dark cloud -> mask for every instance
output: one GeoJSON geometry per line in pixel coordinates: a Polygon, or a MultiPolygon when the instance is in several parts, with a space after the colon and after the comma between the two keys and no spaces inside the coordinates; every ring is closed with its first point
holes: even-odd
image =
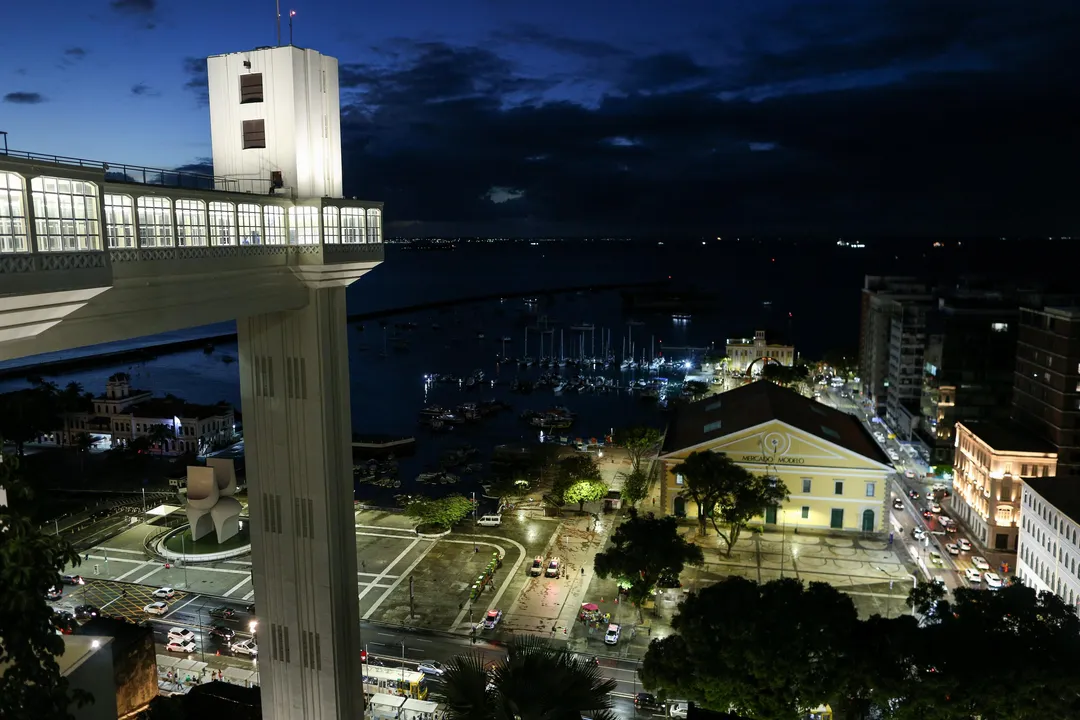
{"type": "Polygon", "coordinates": [[[183,71],[188,80],[183,84],[183,89],[193,94],[198,105],[204,107],[209,104],[208,93],[208,77],[207,62],[205,58],[188,57],[183,60],[183,71]]]}
{"type": "Polygon", "coordinates": [[[559,53],[573,55],[592,60],[599,60],[629,56],[628,51],[605,41],[575,38],[551,34],[533,25],[520,25],[508,30],[495,33],[495,39],[504,43],[533,45],[559,53]]]}
{"type": "MultiPolygon", "coordinates": [[[[564,47],[556,51],[582,60],[592,73],[611,66],[610,74],[578,78],[603,89],[597,96],[575,99],[564,77],[532,77],[508,59],[505,47],[459,47],[434,42],[399,46],[380,63],[342,65],[346,194],[386,200],[388,218],[414,233],[490,233],[764,234],[1074,234],[1077,218],[1071,174],[1080,161],[1080,88],[1074,80],[1074,37],[1080,26],[1080,4],[1058,0],[1022,5],[995,0],[931,3],[926,0],[795,3],[791,12],[747,34],[723,64],[689,53],[617,55],[614,48],[601,64],[585,50],[564,47]]],[[[556,39],[537,31],[516,41],[556,49],[556,39]]],[[[192,82],[205,92],[205,66],[191,65],[192,82]]]]}
{"type": "Polygon", "coordinates": [[[76,59],[84,59],[88,53],[86,49],[79,47],[66,48],[63,56],[76,59]]]}
{"type": "Polygon", "coordinates": [[[160,92],[149,86],[143,83],[137,83],[131,87],[130,91],[133,96],[142,97],[156,97],[160,95],[160,92]]]}
{"type": "Polygon", "coordinates": [[[115,11],[122,13],[134,15],[149,15],[154,13],[157,8],[157,4],[156,0],[110,0],[110,7],[115,11]]]}
{"type": "Polygon", "coordinates": [[[4,102],[16,104],[39,104],[45,102],[46,98],[42,94],[35,92],[16,91],[5,94],[3,98],[4,102]]]}

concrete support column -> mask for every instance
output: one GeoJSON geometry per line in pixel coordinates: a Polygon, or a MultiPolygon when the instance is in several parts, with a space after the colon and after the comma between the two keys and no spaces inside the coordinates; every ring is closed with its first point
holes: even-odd
{"type": "Polygon", "coordinates": [[[361,672],[356,549],[353,510],[350,401],[345,291],[343,287],[309,289],[309,303],[303,309],[238,319],[242,406],[252,538],[252,575],[258,619],[259,661],[263,717],[269,720],[352,720],[363,716],[364,701],[361,672]]]}

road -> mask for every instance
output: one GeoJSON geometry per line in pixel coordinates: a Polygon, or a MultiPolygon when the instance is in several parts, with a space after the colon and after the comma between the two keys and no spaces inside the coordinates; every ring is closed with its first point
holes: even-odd
{"type": "Polygon", "coordinates": [[[871,432],[883,433],[885,440],[879,443],[885,450],[894,452],[893,466],[898,470],[892,484],[890,502],[890,518],[894,540],[904,544],[912,561],[924,572],[924,577],[940,578],[950,590],[959,587],[986,587],[985,583],[969,583],[964,576],[965,569],[974,568],[972,557],[979,556],[977,546],[964,529],[953,524],[953,532],[947,531],[941,520],[948,513],[931,511],[933,485],[942,481],[933,476],[931,469],[921,458],[908,452],[905,445],[889,437],[888,428],[880,423],[874,423],[849,388],[830,388],[817,388],[821,393],[819,400],[828,405],[858,417],[871,432]],[[955,555],[948,551],[947,545],[956,544],[960,538],[966,539],[973,547],[972,552],[959,550],[955,555]],[[917,527],[928,533],[923,541],[916,540],[912,533],[917,527]],[[901,499],[903,510],[897,510],[892,504],[895,499],[901,499]],[[941,563],[934,562],[930,552],[937,552],[941,558],[941,563]]]}
{"type": "MultiPolygon", "coordinates": [[[[218,642],[208,633],[215,624],[235,630],[234,642],[250,638],[258,628],[258,620],[246,602],[178,591],[169,603],[169,613],[159,618],[148,616],[142,608],[158,599],[152,596],[153,588],[125,582],[88,580],[84,586],[64,586],[64,597],[50,604],[58,610],[72,611],[77,605],[94,605],[105,615],[113,615],[137,622],[146,622],[153,630],[157,654],[170,654],[165,648],[171,627],[192,630],[196,651],[183,657],[207,663],[211,670],[224,670],[228,666],[257,671],[257,661],[247,656],[233,653],[227,642],[218,642]],[[234,614],[227,620],[212,618],[211,612],[219,608],[230,608],[234,614]]],[[[367,622],[360,622],[362,636],[365,650],[385,666],[414,668],[422,660],[446,662],[456,656],[472,652],[479,653],[486,661],[505,657],[505,649],[480,637],[475,644],[469,638],[422,630],[404,630],[367,622]]],[[[641,689],[637,681],[638,661],[603,657],[599,660],[602,674],[618,683],[612,697],[616,711],[623,717],[634,718],[633,695],[641,689]]],[[[440,682],[433,678],[430,683],[430,699],[437,701],[442,697],[440,682]]]]}

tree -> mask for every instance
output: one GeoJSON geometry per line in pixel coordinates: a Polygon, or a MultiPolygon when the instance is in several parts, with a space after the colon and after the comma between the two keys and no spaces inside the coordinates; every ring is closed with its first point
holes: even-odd
{"type": "Polygon", "coordinates": [[[7,393],[0,395],[0,436],[14,444],[18,457],[23,457],[25,443],[38,439],[42,435],[57,430],[61,423],[58,410],[58,403],[54,384],[43,382],[32,387],[7,393]]]}
{"type": "Polygon", "coordinates": [[[624,475],[624,484],[621,493],[622,499],[632,506],[644,499],[648,494],[651,482],[648,475],[643,470],[632,470],[624,475]]]}
{"type": "Polygon", "coordinates": [[[827,365],[832,368],[837,375],[847,378],[852,377],[858,372],[858,350],[855,348],[839,348],[827,351],[823,356],[822,360],[827,365]]]}
{"type": "Polygon", "coordinates": [[[586,717],[596,720],[615,720],[610,693],[616,690],[616,682],[603,676],[599,668],[588,659],[554,647],[544,639],[531,636],[516,636],[510,643],[506,657],[489,665],[483,656],[476,654],[460,656],[450,660],[441,681],[449,718],[453,720],[563,720],[586,717]]]}
{"type": "Polygon", "coordinates": [[[760,718],[795,718],[838,695],[844,686],[849,646],[853,643],[859,623],[852,599],[824,583],[811,583],[805,588],[800,580],[788,578],[760,584],[734,575],[687,597],[671,624],[676,633],[651,643],[639,673],[644,687],[665,696],[684,698],[709,709],[760,718]]]}
{"type": "Polygon", "coordinates": [[[564,501],[569,502],[577,502],[579,506],[579,512],[583,512],[583,507],[586,502],[595,502],[605,497],[609,491],[607,483],[601,480],[586,478],[575,482],[567,488],[563,494],[564,501]]]}
{"type": "Polygon", "coordinates": [[[726,454],[706,451],[693,453],[673,470],[683,476],[685,490],[697,503],[700,535],[706,535],[706,520],[711,520],[713,526],[726,545],[729,558],[742,531],[750,520],[761,515],[767,507],[776,507],[788,498],[786,487],[779,479],[768,476],[756,476],[730,459],[726,454]]]}
{"type": "Polygon", "coordinates": [[[583,480],[600,480],[602,476],[595,458],[587,453],[576,453],[560,460],[557,467],[557,473],[552,490],[552,494],[558,497],[563,503],[567,502],[565,496],[570,487],[583,480]]]}
{"type": "MultiPolygon", "coordinates": [[[[47,590],[59,583],[59,574],[67,565],[78,565],[79,557],[69,544],[56,536],[43,534],[29,519],[8,506],[0,506],[0,585],[4,590],[0,595],[0,698],[0,717],[18,720],[35,720],[39,718],[71,718],[71,704],[82,706],[93,699],[83,691],[69,689],[67,679],[61,675],[56,657],[64,652],[64,639],[56,632],[66,622],[56,615],[46,601],[47,590]]],[[[0,483],[13,503],[30,498],[31,493],[19,476],[19,458],[0,454],[0,483]]]]}
{"type": "Polygon", "coordinates": [[[644,426],[635,426],[620,431],[616,436],[618,443],[626,450],[630,460],[632,470],[642,470],[641,465],[645,458],[656,454],[662,440],[662,433],[655,428],[644,426]]]}
{"type": "Polygon", "coordinates": [[[77,453],[79,460],[80,475],[82,475],[84,470],[84,464],[85,456],[94,445],[94,439],[89,433],[81,432],[74,436],[73,441],[73,446],[77,453]]]}
{"type": "Polygon", "coordinates": [[[151,445],[157,445],[159,451],[159,455],[163,455],[167,444],[171,439],[175,439],[176,433],[173,428],[161,423],[157,423],[152,425],[148,428],[146,436],[151,445]]]}
{"type": "Polygon", "coordinates": [[[459,522],[473,512],[474,508],[472,501],[458,494],[454,494],[441,498],[413,497],[406,501],[405,510],[406,515],[420,520],[422,524],[426,524],[448,529],[459,522]]]}
{"type": "Polygon", "coordinates": [[[652,513],[640,515],[635,508],[630,508],[628,518],[615,531],[612,537],[611,546],[594,557],[594,569],[601,578],[613,577],[629,585],[629,598],[640,614],[642,605],[649,596],[661,577],[678,577],[686,565],[701,565],[704,561],[703,550],[679,536],[676,518],[670,516],[658,518],[652,513]]]}
{"type": "Polygon", "coordinates": [[[708,390],[708,386],[706,383],[699,381],[686,381],[683,386],[685,392],[693,398],[699,397],[705,394],[708,390]]]}

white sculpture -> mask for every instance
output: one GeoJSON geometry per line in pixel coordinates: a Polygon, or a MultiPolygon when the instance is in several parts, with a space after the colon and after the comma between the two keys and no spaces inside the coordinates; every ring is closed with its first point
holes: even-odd
{"type": "Polygon", "coordinates": [[[191,466],[187,468],[187,492],[186,511],[193,539],[198,540],[209,534],[212,530],[216,531],[217,542],[221,543],[235,536],[239,530],[239,518],[242,508],[241,503],[233,496],[237,490],[235,470],[232,459],[208,458],[206,467],[191,466]]]}

